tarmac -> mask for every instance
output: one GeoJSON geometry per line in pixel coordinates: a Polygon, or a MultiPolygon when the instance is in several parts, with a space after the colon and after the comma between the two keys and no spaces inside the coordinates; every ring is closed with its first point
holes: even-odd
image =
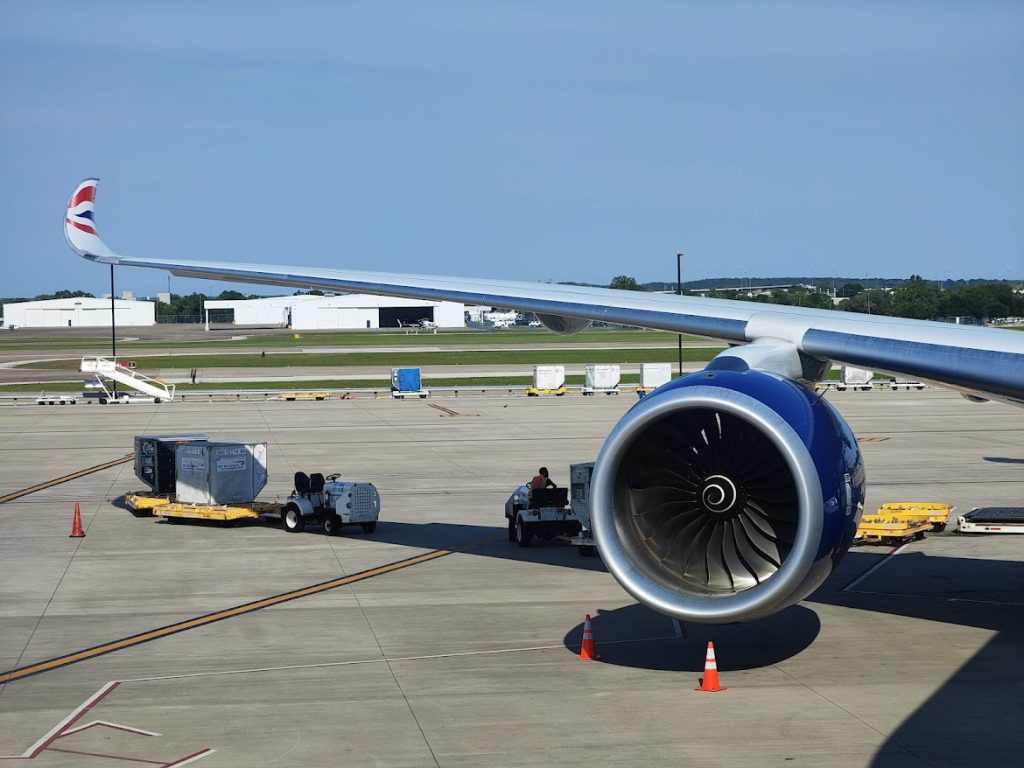
{"type": "MultiPolygon", "coordinates": [[[[604,570],[599,558],[581,558],[572,546],[544,541],[522,550],[506,540],[503,502],[542,463],[564,484],[570,462],[593,460],[613,423],[636,399],[625,395],[599,398],[459,397],[423,401],[185,402],[157,405],[0,408],[0,496],[130,454],[133,435],[188,431],[268,441],[271,482],[262,498],[286,495],[296,470],[330,472],[376,484],[382,495],[381,523],[372,535],[355,528],[329,538],[316,527],[291,535],[274,525],[171,524],[127,512],[120,496],[141,486],[126,462],[0,504],[0,674],[0,754],[30,766],[182,765],[219,766],[647,766],[1006,766],[1020,763],[1024,748],[1024,536],[929,535],[894,552],[892,547],[855,547],[826,585],[808,600],[760,623],[719,627],[681,625],[636,604],[604,570]],[[708,639],[715,642],[724,693],[695,693],[708,639]],[[592,614],[600,661],[577,658],[584,614],[592,614]],[[74,501],[80,502],[86,538],[69,539],[74,501]]],[[[829,392],[861,440],[869,477],[868,510],[885,501],[945,501],[959,506],[1024,506],[1024,412],[1002,404],[970,404],[952,392],[829,392]]]]}

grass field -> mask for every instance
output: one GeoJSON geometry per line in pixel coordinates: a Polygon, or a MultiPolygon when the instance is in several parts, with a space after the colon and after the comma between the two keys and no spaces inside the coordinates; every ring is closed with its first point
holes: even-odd
{"type": "MultiPolygon", "coordinates": [[[[373,331],[302,332],[297,340],[292,332],[286,332],[249,336],[244,339],[232,340],[206,334],[197,326],[196,330],[185,332],[188,337],[181,340],[126,341],[118,343],[118,350],[133,351],[166,349],[194,345],[203,349],[214,348],[296,349],[329,346],[350,347],[373,346],[439,346],[609,343],[663,343],[669,346],[676,343],[677,335],[663,331],[598,329],[585,331],[572,336],[563,336],[540,329],[482,331],[476,330],[408,333],[404,331],[379,330],[373,331]]],[[[0,350],[62,350],[103,353],[109,350],[110,337],[78,337],[62,338],[58,335],[26,338],[13,333],[0,336],[0,350]]],[[[684,335],[684,341],[706,341],[704,337],[684,335]]],[[[238,330],[236,335],[245,335],[245,330],[238,330]]]]}
{"type": "MultiPolygon", "coordinates": [[[[305,381],[242,381],[183,384],[176,385],[176,393],[248,390],[294,391],[308,392],[323,389],[333,390],[364,389],[390,390],[390,379],[325,379],[305,381]]],[[[505,386],[526,388],[533,384],[532,376],[487,376],[483,377],[432,378],[423,382],[427,389],[434,387],[451,387],[468,389],[483,387],[505,386]]],[[[69,392],[81,389],[81,382],[69,381],[39,384],[0,385],[0,394],[9,393],[69,392]]],[[[627,374],[622,376],[621,384],[626,386],[639,384],[639,374],[627,374]]],[[[566,376],[566,386],[583,386],[584,376],[566,376]]]]}
{"type": "MultiPolygon", "coordinates": [[[[529,350],[440,351],[436,352],[411,351],[404,355],[387,352],[328,354],[283,353],[273,352],[263,357],[259,354],[149,356],[137,359],[140,370],[179,370],[225,368],[253,368],[272,369],[296,367],[411,367],[435,365],[532,365],[539,364],[672,362],[676,350],[639,348],[545,349],[529,350]]],[[[58,361],[27,363],[19,369],[78,370],[81,362],[77,358],[58,361]]],[[[691,362],[709,360],[723,350],[718,348],[685,349],[685,359],[691,362]]]]}

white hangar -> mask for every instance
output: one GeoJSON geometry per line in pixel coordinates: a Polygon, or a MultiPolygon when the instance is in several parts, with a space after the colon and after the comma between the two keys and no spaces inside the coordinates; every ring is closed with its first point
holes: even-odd
{"type": "Polygon", "coordinates": [[[426,321],[441,328],[465,328],[464,304],[444,301],[439,302],[358,294],[347,294],[334,296],[301,295],[239,300],[205,300],[204,307],[207,322],[229,322],[238,325],[272,325],[289,326],[296,330],[335,329],[359,329],[410,326],[426,321]]]}
{"type": "MultiPolygon", "coordinates": [[[[41,327],[111,327],[111,302],[109,298],[77,297],[12,303],[3,304],[4,325],[9,328],[14,327],[36,328],[41,327]]],[[[114,299],[116,326],[155,326],[155,306],[154,302],[114,299]]]]}

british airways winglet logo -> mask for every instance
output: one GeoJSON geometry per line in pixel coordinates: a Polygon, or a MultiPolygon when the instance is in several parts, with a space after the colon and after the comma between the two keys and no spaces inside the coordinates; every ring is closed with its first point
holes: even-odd
{"type": "Polygon", "coordinates": [[[69,201],[67,211],[66,222],[77,229],[92,235],[97,235],[94,225],[93,212],[93,207],[96,191],[95,183],[79,187],[69,201]]]}

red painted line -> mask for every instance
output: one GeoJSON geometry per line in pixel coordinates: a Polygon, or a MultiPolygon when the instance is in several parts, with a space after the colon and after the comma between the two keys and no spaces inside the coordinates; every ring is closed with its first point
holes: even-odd
{"type": "Polygon", "coordinates": [[[157,761],[113,755],[65,749],[57,748],[49,748],[47,751],[94,757],[111,759],[156,765],[161,766],[167,765],[157,761]]]}

